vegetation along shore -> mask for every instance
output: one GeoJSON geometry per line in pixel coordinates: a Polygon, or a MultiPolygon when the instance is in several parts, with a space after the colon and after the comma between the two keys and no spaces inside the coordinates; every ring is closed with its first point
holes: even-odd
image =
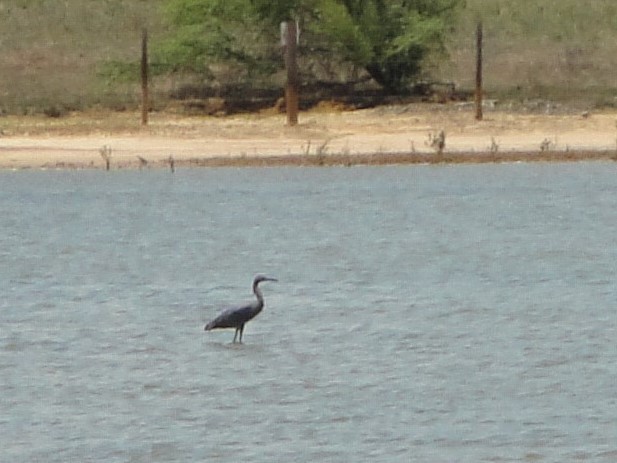
{"type": "Polygon", "coordinates": [[[601,159],[614,160],[617,149],[617,84],[614,77],[617,64],[617,39],[613,31],[617,8],[613,0],[595,0],[591,5],[572,0],[505,1],[453,0],[399,2],[319,0],[270,1],[266,0],[151,0],[145,8],[142,0],[67,1],[39,0],[0,3],[0,28],[3,32],[3,69],[0,81],[0,168],[137,168],[221,165],[328,165],[601,159]],[[292,21],[298,26],[297,72],[300,114],[298,126],[290,127],[285,123],[284,87],[290,84],[280,23],[292,21]],[[480,23],[483,29],[483,120],[475,120],[473,104],[476,64],[476,36],[480,23]],[[147,88],[139,84],[147,68],[147,88]]]}

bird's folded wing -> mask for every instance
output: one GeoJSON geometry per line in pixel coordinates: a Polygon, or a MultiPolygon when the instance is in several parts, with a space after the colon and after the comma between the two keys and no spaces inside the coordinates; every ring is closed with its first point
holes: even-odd
{"type": "Polygon", "coordinates": [[[233,307],[223,310],[209,325],[213,328],[230,328],[239,326],[252,318],[253,307],[250,305],[245,305],[247,306],[233,307]]]}

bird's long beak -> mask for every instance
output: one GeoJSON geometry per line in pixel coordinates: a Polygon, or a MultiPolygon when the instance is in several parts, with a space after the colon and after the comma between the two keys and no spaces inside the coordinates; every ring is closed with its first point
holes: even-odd
{"type": "Polygon", "coordinates": [[[263,280],[268,281],[278,282],[278,279],[269,277],[267,277],[263,280]]]}

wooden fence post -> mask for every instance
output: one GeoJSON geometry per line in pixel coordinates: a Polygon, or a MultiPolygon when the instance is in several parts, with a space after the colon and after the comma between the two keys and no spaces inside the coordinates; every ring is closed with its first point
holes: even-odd
{"type": "Polygon", "coordinates": [[[483,94],[482,57],[483,33],[482,22],[478,21],[476,32],[476,61],[475,96],[475,107],[476,111],[475,116],[476,120],[482,120],[483,116],[482,104],[483,94]]]}
{"type": "Polygon", "coordinates": [[[148,125],[149,98],[148,77],[148,51],[147,47],[148,37],[147,29],[143,27],[142,34],[141,61],[141,89],[142,93],[141,112],[141,121],[142,125],[148,125]]]}
{"type": "Polygon", "coordinates": [[[297,50],[298,28],[295,20],[289,20],[285,23],[284,30],[284,42],[285,64],[287,72],[287,80],[285,93],[287,124],[291,126],[297,125],[298,121],[299,99],[299,83],[297,61],[297,50]]]}

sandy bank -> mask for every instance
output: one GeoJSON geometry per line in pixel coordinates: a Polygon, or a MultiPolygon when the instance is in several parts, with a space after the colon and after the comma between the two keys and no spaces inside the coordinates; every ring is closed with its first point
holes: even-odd
{"type": "Polygon", "coordinates": [[[176,166],[267,165],[331,165],[446,162],[548,161],[598,159],[617,159],[617,113],[555,115],[519,114],[497,111],[488,112],[482,122],[474,121],[472,112],[465,107],[408,105],[343,112],[308,112],[300,115],[300,125],[286,128],[284,115],[246,115],[217,118],[207,117],[181,117],[160,113],[152,114],[149,126],[141,129],[137,124],[138,115],[124,113],[125,125],[114,115],[75,115],[61,121],[0,119],[0,168],[105,168],[99,151],[104,145],[112,149],[111,166],[115,168],[169,166],[169,158],[173,158],[176,166]],[[430,142],[430,138],[443,130],[445,134],[445,148],[440,155],[430,142]],[[107,119],[115,117],[114,123],[107,119]]]}

